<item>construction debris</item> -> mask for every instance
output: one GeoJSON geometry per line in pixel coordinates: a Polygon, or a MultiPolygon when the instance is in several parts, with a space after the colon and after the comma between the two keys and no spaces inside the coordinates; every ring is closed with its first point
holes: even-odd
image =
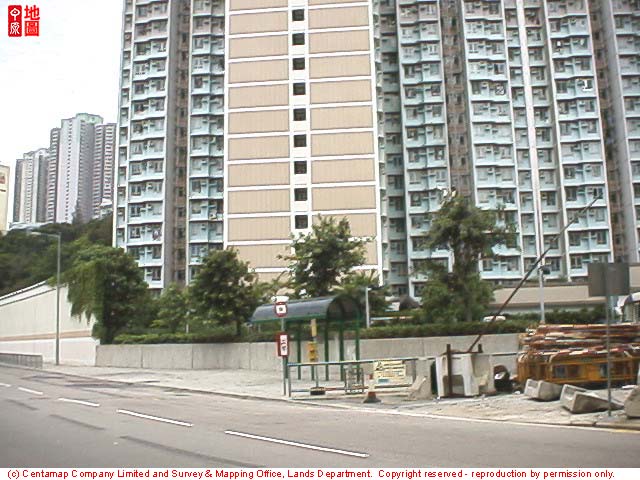
{"type": "Polygon", "coordinates": [[[633,389],[625,401],[624,407],[627,417],[632,418],[640,418],[640,386],[633,389]]]}
{"type": "Polygon", "coordinates": [[[527,379],[524,391],[525,396],[529,397],[536,400],[545,401],[549,401],[558,400],[562,392],[562,385],[560,385],[542,380],[527,379]]]}
{"type": "MultiPolygon", "coordinates": [[[[608,410],[609,405],[608,400],[599,396],[596,392],[588,391],[588,390],[570,385],[564,385],[560,398],[562,406],[572,413],[577,414],[589,413],[608,410]]],[[[619,410],[623,408],[623,405],[612,399],[611,406],[611,410],[619,410]]]]}
{"type": "MultiPolygon", "coordinates": [[[[598,385],[607,381],[606,325],[542,325],[534,330],[530,330],[522,340],[523,353],[518,357],[518,377],[520,381],[531,379],[560,384],[585,385],[598,385]]],[[[616,324],[610,326],[611,378],[614,383],[632,383],[636,381],[636,373],[640,365],[640,324],[616,324]]]]}

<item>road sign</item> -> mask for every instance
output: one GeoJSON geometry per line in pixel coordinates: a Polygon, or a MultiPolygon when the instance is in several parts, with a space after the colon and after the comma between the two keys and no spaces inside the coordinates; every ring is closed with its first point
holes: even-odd
{"type": "Polygon", "coordinates": [[[406,366],[402,360],[381,360],[373,362],[373,378],[376,386],[384,386],[382,385],[393,386],[403,385],[410,383],[407,377],[406,366]]]}
{"type": "Polygon", "coordinates": [[[288,312],[288,307],[286,302],[276,302],[274,308],[275,313],[277,317],[282,318],[286,316],[288,312]]]}
{"type": "Polygon", "coordinates": [[[603,296],[607,295],[612,296],[629,295],[629,264],[625,263],[592,263],[588,265],[588,274],[589,296],[603,296]]]}
{"type": "Polygon", "coordinates": [[[278,333],[276,337],[277,349],[278,356],[283,357],[288,357],[289,347],[289,337],[287,333],[278,333]]]}
{"type": "Polygon", "coordinates": [[[311,341],[307,343],[308,359],[308,361],[312,363],[318,362],[318,353],[317,344],[315,341],[311,341]]]}

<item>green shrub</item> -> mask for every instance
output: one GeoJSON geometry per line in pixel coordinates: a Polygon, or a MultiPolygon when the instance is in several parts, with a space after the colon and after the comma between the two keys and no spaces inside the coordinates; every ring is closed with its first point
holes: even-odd
{"type": "MultiPolygon", "coordinates": [[[[536,325],[536,321],[523,320],[519,319],[492,323],[476,322],[413,324],[408,323],[374,326],[368,329],[362,328],[359,335],[363,339],[399,338],[422,337],[476,335],[482,333],[489,334],[522,333],[529,327],[536,325]]],[[[207,332],[187,333],[151,333],[139,335],[117,335],[114,344],[151,344],[174,343],[218,343],[241,342],[273,342],[278,329],[273,328],[258,330],[254,328],[243,327],[241,336],[237,336],[232,326],[215,328],[207,332]]],[[[301,330],[301,340],[307,340],[311,339],[309,326],[305,324],[301,330]]],[[[355,331],[347,330],[344,337],[352,340],[355,336],[355,331]]],[[[295,326],[289,330],[291,335],[295,336],[297,330],[295,326]]]]}
{"type": "MultiPolygon", "coordinates": [[[[361,338],[365,339],[380,338],[432,337],[437,336],[450,336],[473,335],[482,333],[489,334],[516,333],[523,333],[533,323],[526,320],[506,320],[508,321],[496,322],[491,324],[482,322],[433,323],[425,324],[403,324],[380,326],[375,326],[368,329],[361,330],[361,338]]],[[[353,337],[350,331],[349,337],[353,337]]]]}

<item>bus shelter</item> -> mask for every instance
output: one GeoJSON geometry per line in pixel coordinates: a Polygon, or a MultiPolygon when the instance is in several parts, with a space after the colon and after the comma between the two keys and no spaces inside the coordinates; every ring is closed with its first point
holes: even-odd
{"type": "MultiPolygon", "coordinates": [[[[330,361],[330,332],[338,332],[339,361],[345,361],[344,331],[354,331],[356,361],[360,359],[360,329],[363,318],[359,303],[351,297],[346,295],[330,296],[287,301],[287,313],[282,318],[276,315],[274,304],[265,304],[258,307],[254,312],[250,320],[251,324],[255,324],[279,322],[283,331],[294,335],[298,361],[302,361],[302,348],[301,341],[304,325],[310,325],[314,319],[323,339],[324,347],[324,361],[330,361]]],[[[314,342],[318,339],[312,335],[314,342]]],[[[326,373],[328,379],[328,367],[326,373]]]]}

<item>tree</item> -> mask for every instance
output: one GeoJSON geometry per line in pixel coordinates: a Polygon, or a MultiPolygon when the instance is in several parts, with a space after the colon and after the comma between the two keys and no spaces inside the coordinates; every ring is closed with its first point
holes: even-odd
{"type": "Polygon", "coordinates": [[[249,269],[248,263],[242,261],[238,258],[237,251],[232,249],[224,250],[211,250],[203,260],[202,264],[199,268],[189,289],[189,303],[195,317],[195,324],[201,328],[206,329],[216,325],[226,325],[235,323],[237,336],[241,334],[241,325],[249,319],[258,304],[261,290],[256,283],[256,277],[249,269]]]}
{"type": "Polygon", "coordinates": [[[120,333],[128,327],[144,323],[150,295],[141,270],[133,258],[121,249],[96,245],[93,245],[78,252],[70,269],[65,272],[63,278],[69,287],[68,297],[72,305],[72,315],[77,316],[84,314],[87,320],[93,315],[96,319],[92,336],[99,338],[102,344],[112,343],[116,335],[120,333]]]}
{"type": "Polygon", "coordinates": [[[510,242],[514,235],[513,225],[497,226],[500,212],[484,210],[471,205],[465,197],[454,197],[445,201],[441,208],[433,217],[425,246],[432,250],[445,248],[453,253],[453,263],[450,273],[446,267],[433,261],[426,261],[424,269],[429,278],[423,297],[422,309],[427,320],[456,319],[469,321],[482,315],[493,297],[491,285],[480,278],[478,267],[480,261],[494,257],[494,247],[510,242]]]}
{"type": "Polygon", "coordinates": [[[183,330],[186,325],[187,303],[187,294],[185,290],[181,290],[176,284],[172,284],[165,289],[160,297],[156,301],[157,314],[151,325],[154,328],[171,333],[175,333],[179,330],[183,330]]]}
{"type": "Polygon", "coordinates": [[[385,297],[389,294],[388,286],[380,287],[378,277],[376,273],[371,271],[365,272],[352,272],[344,278],[336,292],[350,296],[358,302],[362,310],[365,311],[365,287],[369,287],[369,307],[371,313],[382,313],[386,311],[387,307],[387,302],[385,297]]]}
{"type": "Polygon", "coordinates": [[[335,287],[340,284],[341,279],[352,273],[353,268],[365,263],[365,240],[351,238],[349,222],[344,218],[337,222],[332,218],[320,218],[319,222],[312,227],[312,232],[306,236],[292,237],[294,254],[279,257],[288,262],[291,275],[288,285],[298,296],[318,297],[329,295],[335,287]]]}
{"type": "MultiPolygon", "coordinates": [[[[57,243],[50,238],[39,236],[29,235],[25,230],[12,230],[0,238],[0,295],[24,288],[48,279],[55,279],[57,267],[57,243]]],[[[34,231],[50,234],[60,234],[62,238],[62,253],[61,257],[62,271],[70,267],[74,256],[78,251],[92,244],[102,244],[109,247],[112,240],[112,217],[110,216],[84,224],[50,224],[44,225],[34,231]]]]}

